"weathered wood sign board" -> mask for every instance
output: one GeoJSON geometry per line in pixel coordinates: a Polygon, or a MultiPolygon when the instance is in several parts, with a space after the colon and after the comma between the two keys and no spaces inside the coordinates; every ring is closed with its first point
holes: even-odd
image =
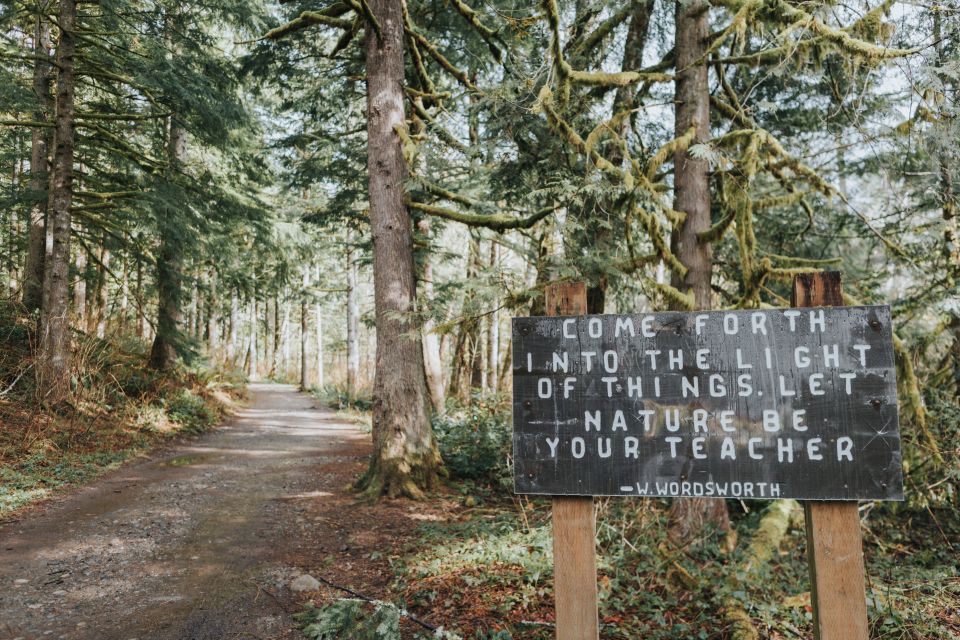
{"type": "Polygon", "coordinates": [[[529,494],[676,497],[792,498],[810,500],[903,499],[901,459],[890,310],[885,306],[867,306],[627,315],[515,318],[513,322],[514,448],[515,492],[529,494]]]}

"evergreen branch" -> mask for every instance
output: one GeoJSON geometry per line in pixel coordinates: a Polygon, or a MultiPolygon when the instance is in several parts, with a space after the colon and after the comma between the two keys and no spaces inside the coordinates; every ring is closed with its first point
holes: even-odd
{"type": "MultiPolygon", "coordinates": [[[[430,77],[416,41],[409,33],[406,33],[412,58],[414,62],[414,68],[420,81],[426,92],[431,93],[436,93],[436,88],[430,77]]],[[[406,2],[402,2],[402,7],[403,17],[406,27],[412,28],[413,25],[408,12],[406,2]]]]}
{"type": "Polygon", "coordinates": [[[691,311],[695,310],[695,299],[692,289],[685,294],[671,285],[655,281],[651,281],[654,287],[666,298],[676,306],[681,309],[691,311]]]}
{"type": "Polygon", "coordinates": [[[410,21],[405,28],[406,33],[428,52],[440,65],[445,70],[466,88],[471,91],[478,92],[477,88],[470,80],[466,74],[450,62],[434,45],[430,43],[426,37],[416,31],[412,23],[410,21]]]}
{"type": "Polygon", "coordinates": [[[353,28],[353,21],[351,20],[328,16],[322,12],[312,11],[304,11],[295,19],[285,24],[270,30],[261,37],[243,43],[257,42],[263,40],[275,40],[290,34],[310,27],[318,24],[348,30],[353,28]]]}
{"type": "Polygon", "coordinates": [[[558,206],[546,207],[524,218],[519,218],[503,214],[475,214],[465,213],[442,207],[418,202],[408,199],[406,203],[410,207],[428,214],[434,216],[462,223],[468,226],[488,228],[498,232],[513,229],[528,229],[560,207],[558,206]]]}
{"type": "Polygon", "coordinates": [[[564,57],[563,49],[560,43],[560,28],[559,11],[555,0],[543,0],[545,12],[551,33],[551,48],[554,58],[554,65],[558,75],[558,88],[564,102],[569,92],[569,82],[574,82],[588,86],[622,87],[642,82],[652,83],[657,82],[668,82],[673,80],[673,75],[652,71],[591,72],[574,69],[564,57]]]}
{"type": "Polygon", "coordinates": [[[468,5],[462,0],[450,0],[458,12],[478,33],[487,44],[492,54],[497,61],[501,63],[503,55],[500,49],[494,41],[497,36],[497,32],[482,23],[478,16],[477,12],[468,5]]]}
{"type": "MultiPolygon", "coordinates": [[[[763,10],[788,25],[777,37],[784,41],[789,34],[798,30],[808,31],[815,36],[754,53],[720,59],[722,63],[733,64],[741,63],[760,64],[780,59],[794,52],[799,48],[805,48],[821,42],[830,42],[849,54],[863,58],[871,62],[909,56],[920,52],[923,48],[893,49],[873,44],[851,35],[876,21],[888,5],[889,0],[869,12],[849,27],[839,28],[829,26],[821,19],[784,0],[717,0],[718,4],[736,10],[735,22],[722,32],[722,37],[726,38],[731,27],[743,28],[746,15],[763,10]]],[[[719,46],[723,39],[717,38],[707,52],[712,52],[719,46]]]]}
{"type": "Polygon", "coordinates": [[[420,176],[413,176],[414,181],[426,191],[435,196],[470,207],[484,206],[484,203],[477,200],[449,190],[420,176]]]}
{"type": "Polygon", "coordinates": [[[588,86],[624,87],[641,82],[652,83],[659,83],[672,82],[675,78],[671,74],[651,72],[633,71],[611,72],[590,72],[574,70],[568,66],[566,75],[571,81],[588,86]]]}
{"type": "Polygon", "coordinates": [[[708,229],[697,234],[699,240],[704,243],[715,243],[722,239],[726,232],[732,224],[735,218],[735,211],[730,209],[715,223],[708,229]]]}
{"type": "Polygon", "coordinates": [[[596,46],[611,33],[631,15],[637,5],[645,0],[632,0],[623,7],[601,23],[600,25],[578,43],[574,43],[571,52],[577,55],[581,55],[592,50],[596,46]]]}
{"type": "Polygon", "coordinates": [[[91,113],[77,113],[75,117],[79,120],[96,120],[119,121],[133,121],[140,120],[163,119],[168,117],[172,114],[169,112],[157,114],[139,114],[133,113],[113,114],[91,113]]]}
{"type": "Polygon", "coordinates": [[[345,0],[351,6],[357,14],[363,16],[366,22],[370,24],[374,31],[377,39],[378,45],[383,45],[383,36],[381,26],[369,6],[366,0],[345,0]]]}
{"type": "Polygon", "coordinates": [[[449,146],[459,151],[469,157],[477,154],[461,142],[451,133],[437,123],[424,107],[421,100],[413,100],[412,103],[415,111],[422,119],[426,121],[442,140],[449,146]]]}
{"type": "Polygon", "coordinates": [[[79,198],[90,198],[98,200],[112,200],[117,198],[134,197],[142,195],[142,191],[138,190],[131,190],[129,191],[105,192],[77,191],[73,194],[79,198]]]}
{"type": "Polygon", "coordinates": [[[766,256],[775,260],[786,262],[792,262],[797,264],[818,265],[826,266],[838,264],[842,262],[842,257],[817,259],[819,258],[807,258],[787,256],[771,253],[767,253],[766,256]]]}
{"type": "Polygon", "coordinates": [[[333,58],[339,53],[347,47],[359,31],[362,23],[362,20],[360,16],[356,16],[352,22],[351,28],[343,33],[335,44],[333,48],[328,55],[328,57],[333,58]]]}
{"type": "Polygon", "coordinates": [[[696,136],[697,130],[694,124],[684,134],[661,147],[648,163],[646,170],[646,175],[647,179],[652,181],[655,177],[657,171],[671,155],[688,149],[693,142],[696,136]]]}
{"type": "Polygon", "coordinates": [[[544,85],[539,94],[536,106],[543,110],[548,122],[571,146],[588,159],[599,169],[608,175],[617,183],[622,183],[628,190],[633,188],[633,175],[628,171],[622,171],[601,155],[594,149],[589,148],[585,141],[565,119],[553,108],[552,93],[548,86],[544,85]]]}
{"type": "Polygon", "coordinates": [[[0,120],[0,126],[23,127],[32,127],[53,128],[55,127],[54,123],[30,120],[0,120]]]}
{"type": "Polygon", "coordinates": [[[403,88],[411,97],[424,99],[439,100],[448,99],[452,97],[451,93],[447,91],[433,93],[420,90],[414,87],[406,86],[403,88]]]}

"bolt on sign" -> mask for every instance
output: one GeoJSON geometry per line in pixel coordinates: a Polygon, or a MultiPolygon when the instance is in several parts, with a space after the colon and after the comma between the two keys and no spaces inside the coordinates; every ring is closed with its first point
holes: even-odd
{"type": "Polygon", "coordinates": [[[792,498],[807,500],[903,500],[901,459],[891,318],[887,305],[759,310],[513,318],[513,332],[515,492],[527,494],[673,497],[792,498]]]}

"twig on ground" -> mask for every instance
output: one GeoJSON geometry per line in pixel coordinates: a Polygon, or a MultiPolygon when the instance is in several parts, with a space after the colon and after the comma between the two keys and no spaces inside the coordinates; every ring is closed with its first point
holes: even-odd
{"type": "MultiPolygon", "coordinates": [[[[368,603],[376,603],[377,600],[359,593],[347,587],[335,583],[319,575],[317,579],[321,582],[332,588],[342,591],[368,603]]],[[[425,629],[435,632],[438,628],[420,619],[406,611],[401,611],[401,615],[406,618],[425,629]]]]}
{"type": "Polygon", "coordinates": [[[29,364],[24,370],[20,372],[14,380],[7,388],[0,392],[0,398],[6,395],[13,389],[23,376],[33,365],[29,364]]]}

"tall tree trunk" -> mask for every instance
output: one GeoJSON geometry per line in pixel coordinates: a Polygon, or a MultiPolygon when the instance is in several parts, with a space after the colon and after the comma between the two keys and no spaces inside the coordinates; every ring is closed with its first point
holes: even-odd
{"type": "MultiPolygon", "coordinates": [[[[159,370],[167,370],[173,367],[179,354],[182,338],[180,326],[181,314],[183,254],[179,234],[183,231],[177,228],[177,221],[166,216],[159,220],[160,248],[157,263],[156,279],[158,295],[157,319],[156,332],[149,360],[150,366],[159,370]]],[[[173,116],[169,123],[168,155],[171,178],[180,170],[186,159],[187,147],[187,132],[173,116]]]]}
{"type": "Polygon", "coordinates": [[[75,269],[77,275],[73,290],[73,326],[80,331],[86,331],[87,305],[87,283],[88,257],[86,248],[78,245],[75,260],[75,269]]]}
{"type": "MultiPolygon", "coordinates": [[[[696,309],[710,309],[712,305],[711,283],[712,269],[712,249],[710,244],[700,241],[697,234],[711,228],[711,218],[708,161],[690,156],[686,151],[679,151],[674,155],[675,177],[675,209],[686,214],[685,221],[672,237],[673,251],[688,271],[683,281],[674,275],[673,285],[685,292],[692,291],[696,309]]],[[[676,29],[675,134],[678,138],[692,127],[696,128],[696,142],[707,142],[710,136],[709,121],[709,95],[708,72],[705,60],[708,30],[708,4],[706,0],[676,1],[676,29]]],[[[691,542],[709,525],[725,531],[731,530],[725,501],[721,499],[695,498],[681,498],[672,502],[670,517],[670,535],[677,542],[691,542]]]]}
{"type": "Polygon", "coordinates": [[[69,398],[71,358],[68,306],[71,227],[71,208],[73,192],[73,165],[75,134],[75,66],[76,44],[75,36],[77,12],[76,0],[59,0],[59,17],[60,33],[57,48],[57,66],[58,70],[53,162],[50,191],[47,253],[44,259],[44,294],[41,318],[41,333],[38,366],[41,393],[48,402],[56,404],[69,398]]]}
{"type": "Polygon", "coordinates": [[[415,302],[415,280],[412,239],[412,222],[405,204],[404,183],[407,177],[407,169],[396,128],[404,126],[404,76],[402,0],[370,0],[369,6],[380,27],[380,35],[372,28],[366,28],[366,53],[369,197],[372,238],[377,336],[373,412],[373,433],[374,449],[369,470],[360,485],[370,494],[419,497],[435,483],[442,464],[427,416],[427,392],[424,373],[422,342],[418,326],[411,318],[415,302]]]}
{"type": "Polygon", "coordinates": [[[347,361],[347,389],[348,401],[352,401],[357,392],[358,380],[360,365],[359,326],[358,281],[357,267],[352,250],[347,253],[347,361]]]}
{"type": "Polygon", "coordinates": [[[122,276],[120,293],[119,310],[116,327],[122,332],[126,332],[129,309],[129,300],[130,296],[129,285],[129,262],[125,254],[121,254],[121,260],[122,276]]]}
{"type": "Polygon", "coordinates": [[[263,343],[264,349],[264,363],[267,368],[267,376],[268,378],[274,374],[274,334],[275,336],[274,321],[275,315],[272,311],[270,297],[266,297],[264,303],[265,334],[263,343]]]}
{"type": "Polygon", "coordinates": [[[236,362],[239,325],[239,297],[237,291],[234,289],[231,295],[231,301],[229,321],[229,335],[227,347],[227,355],[226,359],[231,367],[236,367],[236,362]]]}
{"type": "Polygon", "coordinates": [[[196,341],[199,337],[199,327],[201,323],[200,318],[201,314],[200,305],[200,294],[197,273],[195,270],[190,270],[194,272],[189,276],[192,281],[190,289],[190,301],[188,306],[186,327],[190,337],[196,341]]]}
{"type": "Polygon", "coordinates": [[[289,374],[290,352],[290,335],[292,332],[290,328],[290,307],[287,300],[287,294],[284,290],[282,306],[283,312],[280,333],[279,331],[280,349],[281,357],[279,358],[280,364],[278,371],[280,378],[286,380],[289,374]]]}
{"type": "Polygon", "coordinates": [[[142,340],[146,340],[147,334],[147,321],[143,289],[143,261],[139,252],[136,259],[135,302],[137,307],[136,314],[137,314],[136,333],[137,337],[142,340]]]}
{"type": "MultiPolygon", "coordinates": [[[[487,379],[489,390],[496,393],[499,387],[500,332],[499,299],[494,298],[493,303],[494,307],[487,319],[487,368],[488,372],[487,379]]],[[[498,262],[498,252],[499,246],[495,240],[491,240],[489,266],[491,270],[496,269],[498,262]]]]}
{"type": "Polygon", "coordinates": [[[105,246],[101,251],[100,258],[99,273],[97,285],[98,289],[97,294],[97,322],[95,328],[96,336],[100,339],[104,339],[106,334],[106,325],[108,313],[109,295],[109,289],[107,281],[107,273],[111,260],[111,253],[105,246]]]}
{"type": "Polygon", "coordinates": [[[107,278],[106,272],[110,262],[110,252],[106,247],[101,245],[97,258],[96,277],[89,307],[87,322],[87,333],[102,339],[105,335],[106,309],[108,303],[107,278]]]}
{"type": "Polygon", "coordinates": [[[303,289],[301,293],[300,314],[300,389],[306,391],[309,387],[308,364],[308,337],[309,333],[308,322],[308,293],[310,285],[310,278],[308,270],[305,267],[303,271],[302,283],[303,289]]]}
{"type": "MultiPolygon", "coordinates": [[[[325,384],[324,359],[323,309],[318,297],[314,304],[315,320],[316,354],[317,386],[322,389],[325,384]]],[[[320,266],[316,265],[315,281],[319,284],[321,280],[321,275],[320,266]]]]}
{"type": "Polygon", "coordinates": [[[211,266],[208,287],[207,310],[207,328],[206,335],[208,350],[211,360],[216,360],[220,345],[220,337],[219,332],[221,319],[218,293],[217,270],[211,266]]]}
{"type": "MultiPolygon", "coordinates": [[[[425,374],[432,405],[435,411],[440,412],[444,411],[445,397],[444,380],[439,338],[435,330],[435,324],[432,318],[428,316],[424,319],[422,328],[425,374]]],[[[432,299],[433,291],[433,267],[428,251],[424,249],[421,261],[421,276],[419,283],[422,288],[424,298],[428,300],[432,299]]],[[[430,220],[422,219],[417,223],[420,234],[425,237],[429,236],[430,230],[430,220]]]]}
{"type": "MultiPolygon", "coordinates": [[[[50,134],[47,127],[35,127],[31,134],[30,189],[35,200],[31,210],[23,278],[22,301],[27,310],[32,312],[40,309],[43,302],[43,293],[46,219],[48,206],[48,194],[50,134]]],[[[45,15],[48,6],[38,6],[34,27],[34,52],[33,87],[37,106],[32,118],[37,122],[47,122],[53,110],[53,99],[51,93],[51,66],[43,60],[51,51],[50,26],[45,15]]]]}
{"type": "Polygon", "coordinates": [[[258,346],[257,342],[258,324],[258,311],[255,293],[250,302],[249,319],[249,328],[250,332],[249,341],[248,354],[246,359],[248,376],[252,382],[258,380],[258,359],[257,355],[258,346]]]}

